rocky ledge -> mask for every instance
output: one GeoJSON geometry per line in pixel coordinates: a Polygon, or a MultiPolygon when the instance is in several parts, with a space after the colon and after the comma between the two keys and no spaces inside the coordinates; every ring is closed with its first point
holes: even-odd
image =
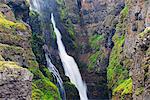
{"type": "Polygon", "coordinates": [[[4,61],[0,61],[0,100],[21,100],[25,99],[26,100],[30,100],[31,98],[31,87],[32,81],[31,83],[32,79],[33,75],[32,76],[31,72],[26,69],[19,66],[17,64],[13,62],[4,61]]]}

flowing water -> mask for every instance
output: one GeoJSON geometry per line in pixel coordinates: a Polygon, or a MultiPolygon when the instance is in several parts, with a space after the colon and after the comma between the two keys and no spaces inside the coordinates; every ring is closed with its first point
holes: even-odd
{"type": "Polygon", "coordinates": [[[74,57],[69,56],[66,51],[61,39],[61,34],[57,28],[56,25],[53,14],[51,14],[51,19],[54,29],[54,31],[56,35],[58,48],[59,49],[59,53],[63,66],[63,67],[65,71],[65,75],[69,77],[70,81],[75,85],[79,92],[80,98],[82,100],[88,100],[86,91],[87,89],[86,85],[82,80],[81,75],[79,71],[78,67],[74,59],[72,58],[74,57]]]}
{"type": "MultiPolygon", "coordinates": [[[[49,34],[50,32],[49,33],[50,29],[51,21],[50,19],[51,15],[50,13],[51,9],[49,4],[53,5],[51,4],[53,3],[49,3],[52,1],[48,0],[43,0],[45,1],[41,0],[30,0],[30,9],[35,11],[39,13],[40,16],[39,17],[41,21],[41,25],[42,25],[46,27],[42,27],[42,32],[45,34],[49,34]]],[[[57,86],[59,89],[62,100],[66,100],[66,96],[64,87],[63,86],[63,82],[58,71],[54,65],[52,64],[51,60],[47,51],[48,51],[48,47],[46,46],[47,48],[46,49],[45,58],[46,56],[47,66],[48,68],[51,73],[53,74],[54,78],[56,78],[57,82],[57,86]]]]}
{"type": "Polygon", "coordinates": [[[59,87],[59,91],[61,92],[62,99],[65,100],[66,100],[66,98],[65,91],[63,86],[63,82],[58,71],[54,65],[52,63],[48,55],[49,54],[45,54],[46,59],[48,68],[50,72],[52,72],[54,76],[57,80],[57,84],[58,82],[57,86],[59,87]]]}
{"type": "MultiPolygon", "coordinates": [[[[40,23],[47,27],[43,28],[43,33],[45,33],[46,34],[47,32],[50,33],[50,26],[51,22],[52,22],[54,29],[55,34],[56,32],[57,43],[59,51],[59,53],[63,66],[65,73],[65,75],[69,77],[70,81],[75,85],[79,92],[80,98],[82,100],[88,100],[87,95],[87,89],[86,85],[83,81],[77,65],[73,57],[69,56],[66,51],[61,39],[61,34],[57,28],[56,25],[53,14],[50,14],[52,11],[56,6],[54,2],[54,0],[30,0],[31,10],[35,10],[36,11],[40,14],[40,18],[42,22],[43,23],[40,23]]],[[[65,99],[65,92],[63,86],[63,82],[60,76],[58,71],[54,65],[52,64],[51,60],[48,55],[49,54],[45,54],[48,66],[49,71],[53,73],[53,74],[56,78],[59,86],[59,89],[61,93],[62,99],[65,99]]]]}

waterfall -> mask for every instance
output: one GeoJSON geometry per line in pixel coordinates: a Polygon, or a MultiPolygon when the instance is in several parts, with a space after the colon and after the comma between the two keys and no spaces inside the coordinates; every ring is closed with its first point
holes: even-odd
{"type": "Polygon", "coordinates": [[[75,85],[79,92],[80,98],[82,100],[88,100],[86,91],[87,89],[86,85],[82,80],[81,75],[79,71],[78,67],[74,59],[72,58],[74,57],[69,56],[66,51],[61,39],[61,34],[57,28],[56,25],[53,14],[51,14],[51,20],[53,25],[54,31],[56,35],[58,48],[59,49],[59,53],[63,66],[63,67],[65,71],[65,75],[69,77],[70,81],[75,85]]]}
{"type": "MultiPolygon", "coordinates": [[[[40,16],[39,17],[41,21],[41,24],[46,26],[44,27],[42,27],[42,32],[45,34],[50,34],[50,28],[51,22],[50,18],[51,14],[50,16],[51,7],[50,9],[50,4],[52,5],[54,4],[50,3],[50,0],[43,0],[45,1],[41,0],[30,0],[30,9],[35,11],[39,13],[40,16]]],[[[53,65],[49,56],[49,51],[47,46],[45,45],[42,47],[46,46],[45,47],[44,49],[46,53],[45,54],[46,59],[47,63],[48,70],[53,74],[54,78],[56,78],[57,82],[57,87],[59,88],[60,94],[62,98],[62,100],[66,100],[66,96],[64,87],[63,86],[63,82],[58,71],[54,65],[53,65]]]]}
{"type": "MultiPolygon", "coordinates": [[[[69,77],[70,81],[75,85],[79,92],[80,98],[82,100],[88,100],[86,91],[87,89],[86,85],[82,80],[78,67],[73,57],[69,56],[66,51],[61,39],[61,35],[58,29],[57,29],[53,14],[50,14],[50,13],[56,6],[54,2],[56,1],[52,0],[30,0],[30,9],[36,11],[40,14],[40,18],[42,22],[43,23],[40,23],[44,25],[43,29],[43,33],[46,34],[48,32],[49,34],[50,30],[51,22],[52,22],[54,29],[55,34],[56,32],[57,43],[59,51],[59,53],[63,66],[65,73],[65,75],[69,77]],[[51,17],[51,21],[50,19],[51,17]]],[[[52,63],[50,58],[49,58],[48,54],[45,54],[49,71],[53,73],[53,74],[56,78],[59,86],[59,89],[62,95],[66,93],[65,92],[62,84],[63,82],[59,74],[59,73],[56,68],[52,63]]]]}
{"type": "Polygon", "coordinates": [[[65,91],[63,86],[63,82],[58,71],[54,65],[52,63],[48,55],[49,54],[45,54],[46,59],[48,68],[51,73],[52,71],[52,73],[57,80],[57,83],[59,84],[57,84],[59,88],[59,90],[61,93],[62,99],[65,100],[66,100],[65,91]]]}

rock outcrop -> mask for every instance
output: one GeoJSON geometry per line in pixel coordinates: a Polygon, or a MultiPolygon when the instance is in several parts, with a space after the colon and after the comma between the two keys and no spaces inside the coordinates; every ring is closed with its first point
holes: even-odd
{"type": "Polygon", "coordinates": [[[113,38],[114,44],[114,46],[111,53],[109,65],[108,70],[108,75],[109,85],[113,91],[113,98],[114,100],[118,99],[135,100],[148,100],[150,97],[149,82],[149,72],[150,74],[149,67],[150,69],[149,62],[150,62],[149,55],[149,50],[150,44],[149,46],[150,41],[149,26],[150,21],[149,18],[149,6],[150,2],[149,1],[139,0],[141,1],[134,0],[130,0],[130,1],[126,0],[126,5],[121,14],[120,15],[119,23],[117,25],[116,30],[117,30],[113,38]]]}
{"type": "Polygon", "coordinates": [[[149,77],[150,71],[150,54],[149,56],[150,49],[150,10],[150,1],[140,0],[139,1],[135,0],[130,0],[132,1],[128,1],[127,4],[129,7],[129,15],[127,31],[125,43],[124,53],[127,58],[127,59],[131,59],[130,72],[130,74],[132,78],[133,83],[132,88],[133,88],[132,90],[133,100],[148,100],[150,97],[150,75],[149,77]]]}
{"type": "Polygon", "coordinates": [[[17,65],[16,63],[12,62],[4,61],[0,61],[0,99],[3,100],[31,100],[32,86],[31,88],[32,84],[32,80],[33,76],[29,70],[28,72],[28,70],[17,65]]]}
{"type": "MultiPolygon", "coordinates": [[[[9,81],[5,84],[4,82],[0,87],[1,88],[5,88],[0,92],[4,92],[2,94],[2,98],[7,99],[16,99],[14,100],[20,99],[24,99],[28,100],[32,99],[34,100],[41,99],[46,100],[49,98],[60,100],[60,96],[58,90],[58,88],[51,82],[52,76],[51,78],[51,74],[45,66],[39,66],[39,65],[34,54],[32,50],[33,45],[31,41],[33,41],[32,33],[30,27],[27,23],[29,18],[29,5],[26,0],[0,0],[0,61],[5,61],[2,63],[6,63],[5,65],[7,65],[7,61],[9,62],[10,61],[18,64],[18,66],[21,66],[20,70],[16,68],[10,70],[10,71],[12,70],[12,73],[8,73],[10,77],[10,84],[9,81]],[[29,73],[26,69],[26,71],[22,68],[27,68],[29,70],[33,73],[33,77],[32,84],[31,83],[31,79],[29,79],[30,82],[26,81],[22,81],[28,77],[24,77],[24,75],[29,73]],[[23,71],[25,72],[23,75],[23,71]],[[8,82],[8,86],[7,88],[7,84],[8,82]],[[8,91],[11,90],[12,88],[12,91],[8,91]],[[3,97],[6,96],[7,98],[3,97]],[[41,71],[42,68],[42,73],[41,71]],[[19,75],[21,76],[16,76],[19,75]],[[16,93],[15,91],[16,88],[16,93]]],[[[3,69],[5,70],[1,70],[1,72],[6,74],[6,79],[7,77],[7,70],[3,69]]],[[[15,64],[14,66],[12,62],[10,66],[15,67],[15,64]]]]}

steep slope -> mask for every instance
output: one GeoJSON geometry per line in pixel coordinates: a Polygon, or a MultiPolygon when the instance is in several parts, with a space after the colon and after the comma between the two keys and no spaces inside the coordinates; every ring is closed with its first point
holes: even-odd
{"type": "Polygon", "coordinates": [[[108,70],[108,74],[109,88],[113,89],[114,100],[119,99],[119,98],[131,100],[131,99],[136,100],[146,100],[150,97],[149,92],[149,67],[150,69],[149,62],[149,46],[150,41],[149,30],[149,6],[150,2],[148,1],[141,0],[141,1],[134,0],[128,1],[126,0],[126,7],[122,10],[122,14],[120,16],[120,22],[117,26],[117,30],[113,38],[114,43],[115,45],[111,53],[109,65],[108,70]]]}
{"type": "Polygon", "coordinates": [[[100,90],[106,90],[106,94],[108,92],[106,84],[106,67],[107,69],[108,89],[112,90],[112,94],[115,100],[123,98],[126,99],[137,99],[141,100],[149,98],[149,64],[149,21],[149,1],[139,0],[141,1],[133,0],[91,0],[74,0],[76,1],[65,0],[65,4],[61,0],[57,0],[60,7],[60,13],[61,19],[64,24],[69,27],[69,26],[73,25],[73,28],[67,28],[71,34],[74,33],[73,35],[77,44],[77,58],[81,62],[79,63],[83,78],[84,78],[88,85],[90,92],[88,93],[89,97],[93,99],[95,97],[100,98],[105,94],[101,94],[100,90]]]}
{"type": "MultiPolygon", "coordinates": [[[[42,67],[43,70],[46,70],[42,73],[40,70],[40,67],[36,60],[36,58],[32,50],[31,45],[31,30],[28,24],[24,23],[28,21],[29,17],[28,18],[29,12],[29,6],[25,0],[21,0],[17,1],[10,0],[6,1],[7,0],[2,0],[0,3],[0,60],[3,61],[10,61],[18,63],[18,65],[23,67],[29,69],[34,75],[32,83],[32,98],[33,100],[40,99],[45,99],[49,98],[54,99],[60,99],[60,96],[57,87],[50,81],[51,73],[49,73],[47,68],[46,67],[42,67]],[[43,74],[44,72],[44,76],[43,74]]],[[[7,62],[3,62],[1,63],[6,63],[7,65],[7,62]]],[[[24,84],[23,80],[21,84],[24,84]]],[[[29,84],[29,87],[31,87],[31,84],[29,84]]],[[[12,66],[10,63],[10,67],[12,66]]],[[[15,67],[13,70],[15,71],[15,67]]],[[[12,76],[13,78],[13,74],[12,72],[12,76]]],[[[29,89],[30,91],[31,93],[31,89],[29,89]]],[[[23,90],[22,90],[23,92],[25,91],[23,90]]],[[[30,92],[29,96],[31,94],[30,92]]]]}
{"type": "MultiPolygon", "coordinates": [[[[108,65],[110,52],[111,52],[111,48],[113,47],[113,43],[111,39],[115,32],[115,27],[118,22],[118,17],[120,12],[124,7],[124,0],[112,0],[114,1],[106,0],[89,0],[84,0],[84,2],[81,0],[69,1],[71,0],[65,0],[65,4],[62,0],[56,0],[59,5],[59,12],[62,23],[66,26],[65,28],[67,29],[76,45],[76,48],[72,50],[70,46],[70,49],[66,44],[66,48],[67,46],[69,53],[71,50],[71,54],[75,56],[76,60],[77,60],[80,67],[80,71],[82,75],[84,80],[87,82],[88,90],[88,94],[90,99],[108,99],[107,78],[106,72],[107,73],[106,69],[108,65]],[[74,55],[74,51],[76,54],[74,55]],[[91,77],[90,79],[88,78],[91,77]]],[[[65,43],[65,38],[64,41],[65,43]]]]}
{"type": "MultiPolygon", "coordinates": [[[[17,72],[24,70],[28,73],[28,72],[25,68],[29,69],[33,73],[32,90],[32,99],[35,100],[49,100],[47,99],[57,100],[61,99],[57,87],[52,83],[57,83],[55,78],[51,74],[46,67],[45,52],[50,52],[52,63],[56,66],[60,73],[63,80],[68,100],[72,99],[79,100],[79,95],[77,90],[75,87],[65,75],[62,67],[56,42],[56,37],[54,33],[50,18],[50,13],[53,12],[56,21],[56,25],[62,34],[62,40],[69,55],[73,56],[78,64],[83,78],[87,84],[88,90],[88,95],[89,99],[104,99],[123,100],[121,99],[130,100],[148,100],[150,97],[150,92],[149,87],[150,81],[149,77],[150,71],[150,44],[150,4],[149,0],[55,0],[47,0],[43,1],[44,5],[41,5],[43,13],[47,16],[40,21],[39,14],[35,11],[29,11],[29,1],[23,0],[0,0],[0,71],[5,72],[1,69],[6,65],[5,67],[14,67],[12,69],[16,75],[16,65],[18,69],[17,72]],[[44,44],[48,45],[49,51],[44,51],[43,46],[44,44]],[[42,20],[46,24],[41,24],[42,20]]],[[[31,90],[31,78],[27,79],[27,84],[30,84],[26,89],[31,90]]],[[[31,96],[31,92],[30,90],[28,95],[24,92],[27,98],[31,96]]],[[[26,83],[26,81],[18,80],[20,84],[26,83]]],[[[0,88],[0,92],[4,90],[0,88]]],[[[32,75],[26,74],[28,75],[32,77],[32,75]]],[[[7,82],[9,85],[9,80],[7,82]]],[[[3,96],[7,94],[3,94],[3,96]]],[[[2,98],[1,94],[0,98],[2,98]]]]}

